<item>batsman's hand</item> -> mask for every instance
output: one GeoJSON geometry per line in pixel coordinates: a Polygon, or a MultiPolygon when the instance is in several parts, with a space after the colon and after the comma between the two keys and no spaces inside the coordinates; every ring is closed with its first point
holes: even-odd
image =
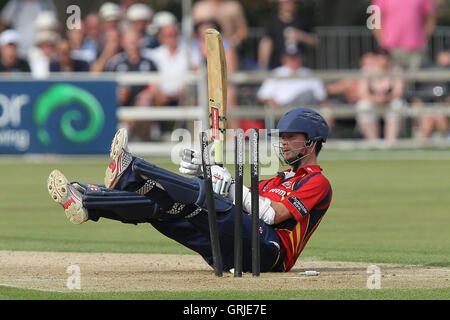
{"type": "Polygon", "coordinates": [[[184,148],[182,152],[182,158],[180,164],[179,171],[180,173],[194,176],[201,177],[203,176],[202,165],[201,153],[193,149],[188,148],[184,148]]]}
{"type": "Polygon", "coordinates": [[[231,175],[227,168],[215,165],[211,167],[211,172],[213,188],[214,192],[221,195],[225,197],[233,197],[234,191],[234,180],[231,175]]]}

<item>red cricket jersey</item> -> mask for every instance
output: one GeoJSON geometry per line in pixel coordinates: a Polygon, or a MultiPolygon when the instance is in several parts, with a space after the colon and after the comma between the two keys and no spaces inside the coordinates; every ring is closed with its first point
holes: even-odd
{"type": "Polygon", "coordinates": [[[260,182],[259,187],[260,195],[268,198],[276,202],[280,202],[286,206],[294,217],[273,226],[279,235],[282,242],[281,246],[281,250],[285,252],[284,266],[285,271],[289,271],[294,265],[296,261],[312,234],[319,224],[330,204],[332,196],[332,190],[329,182],[325,176],[321,173],[322,169],[317,165],[300,167],[295,174],[291,169],[279,172],[277,176],[271,179],[260,182]]]}

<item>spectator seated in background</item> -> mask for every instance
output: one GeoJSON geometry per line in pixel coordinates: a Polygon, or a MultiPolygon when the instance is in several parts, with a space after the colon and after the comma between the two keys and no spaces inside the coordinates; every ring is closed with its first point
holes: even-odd
{"type": "Polygon", "coordinates": [[[326,101],[332,104],[352,104],[358,102],[358,95],[357,91],[358,89],[359,81],[355,79],[343,79],[326,85],[327,96],[331,98],[326,101]]]}
{"type": "Polygon", "coordinates": [[[258,51],[258,62],[260,67],[264,69],[273,69],[281,65],[281,57],[283,52],[285,52],[287,45],[298,45],[302,51],[306,52],[308,46],[315,46],[317,43],[317,37],[312,33],[312,29],[305,17],[298,15],[297,8],[297,0],[276,0],[278,8],[277,12],[269,21],[264,35],[259,44],[258,51]]]}
{"type": "MultiPolygon", "coordinates": [[[[176,17],[169,12],[165,12],[167,18],[163,22],[161,18],[159,24],[158,37],[160,45],[154,49],[145,49],[142,51],[144,56],[155,62],[159,73],[162,75],[178,75],[182,77],[184,72],[198,69],[201,63],[200,53],[195,50],[188,52],[188,46],[185,40],[181,37],[176,17]]],[[[168,82],[160,83],[156,91],[155,104],[159,106],[179,106],[182,99],[186,88],[185,82],[174,80],[168,82]]],[[[158,13],[161,15],[164,11],[158,13]]]]}
{"type": "Polygon", "coordinates": [[[41,11],[38,15],[34,23],[35,29],[35,41],[32,47],[28,50],[27,57],[33,77],[39,79],[48,78],[50,70],[49,66],[55,52],[55,46],[59,39],[59,30],[60,24],[54,12],[50,11],[41,11]]]}
{"type": "Polygon", "coordinates": [[[57,45],[57,60],[52,61],[50,64],[50,72],[89,72],[89,64],[85,60],[73,59],[71,56],[71,50],[69,42],[67,39],[61,39],[57,45]]]}
{"type": "MultiPolygon", "coordinates": [[[[185,92],[189,88],[184,81],[176,79],[183,78],[185,73],[191,70],[197,70],[201,63],[201,58],[199,52],[195,50],[189,51],[188,42],[181,35],[176,17],[171,13],[167,11],[159,11],[155,16],[155,23],[158,27],[157,33],[159,46],[152,49],[142,49],[143,55],[154,61],[161,76],[167,76],[172,77],[172,80],[159,83],[154,92],[154,103],[158,106],[178,106],[185,105],[192,91],[185,92]]],[[[155,133],[158,125],[160,133],[171,132],[178,127],[186,127],[185,121],[165,121],[152,124],[152,128],[155,133]]],[[[146,89],[147,94],[152,95],[151,90],[146,89]]]]}
{"type": "MultiPolygon", "coordinates": [[[[447,81],[441,81],[439,82],[422,82],[416,83],[416,87],[411,102],[414,106],[419,106],[425,103],[441,103],[448,106],[450,105],[450,83],[447,81]]],[[[448,122],[447,115],[443,114],[422,114],[418,120],[418,138],[421,140],[427,140],[436,128],[443,137],[448,137],[448,122]]],[[[427,70],[445,70],[450,71],[450,50],[446,50],[438,53],[436,57],[436,63],[425,68],[427,70]]]]}
{"type": "Polygon", "coordinates": [[[104,45],[101,49],[100,54],[96,61],[91,64],[91,72],[101,72],[105,71],[106,65],[111,58],[116,55],[121,51],[121,41],[120,39],[121,35],[118,29],[111,28],[105,31],[104,36],[104,45]]]}
{"type": "MultiPolygon", "coordinates": [[[[327,96],[326,90],[324,84],[321,80],[313,78],[288,78],[284,79],[280,77],[308,76],[312,71],[308,68],[303,66],[304,60],[300,48],[296,46],[286,48],[281,57],[282,65],[272,70],[272,74],[278,78],[270,78],[265,80],[257,92],[256,96],[259,103],[264,104],[266,108],[279,109],[290,107],[305,106],[316,106],[323,103],[327,96]]],[[[275,124],[275,118],[271,116],[265,119],[265,125],[266,129],[273,129],[275,124]]],[[[334,124],[334,119],[327,115],[326,120],[330,127],[334,124]]]]}
{"type": "MultiPolygon", "coordinates": [[[[328,97],[326,101],[322,105],[330,107],[334,107],[337,105],[349,105],[353,106],[357,103],[359,99],[359,95],[358,91],[359,85],[360,80],[356,78],[345,78],[334,82],[330,83],[326,85],[326,89],[328,97]]],[[[360,59],[360,70],[369,70],[372,65],[376,55],[370,52],[363,55],[360,59]]],[[[346,126],[354,126],[353,119],[343,119],[334,121],[334,119],[328,116],[327,120],[330,126],[330,127],[334,127],[337,121],[346,126]]],[[[338,132],[337,131],[333,131],[329,133],[332,135],[338,132]]]]}
{"type": "Polygon", "coordinates": [[[119,25],[121,17],[121,12],[120,8],[116,3],[106,2],[99,9],[98,14],[100,18],[100,29],[97,58],[94,62],[91,62],[91,72],[103,72],[109,59],[121,51],[120,42],[121,33],[119,29],[119,25]]]}
{"type": "MultiPolygon", "coordinates": [[[[360,80],[351,78],[345,78],[332,83],[327,84],[326,87],[328,98],[327,102],[331,104],[349,104],[353,105],[359,100],[358,89],[360,80]]],[[[376,57],[375,53],[370,52],[363,55],[360,59],[360,70],[365,71],[369,71],[374,64],[376,57]]]]}
{"type": "Polygon", "coordinates": [[[248,36],[248,27],[244,9],[240,2],[235,0],[202,0],[195,3],[192,8],[192,18],[194,26],[204,21],[208,21],[213,20],[222,26],[222,37],[228,41],[233,46],[237,48],[248,36]]]}
{"type": "MultiPolygon", "coordinates": [[[[110,72],[147,72],[158,71],[156,66],[153,61],[143,56],[141,50],[139,43],[140,38],[138,32],[130,28],[123,32],[121,40],[123,51],[111,58],[107,63],[105,71],[110,72]]],[[[122,106],[148,106],[153,104],[154,92],[158,86],[151,84],[146,86],[142,85],[122,86],[118,88],[118,103],[122,106]]],[[[159,134],[151,134],[151,126],[149,122],[141,121],[139,122],[128,122],[128,126],[130,127],[133,137],[145,141],[159,139],[159,134]]]]}
{"type": "MultiPolygon", "coordinates": [[[[17,45],[18,56],[24,59],[27,58],[29,49],[32,48],[35,43],[37,31],[41,31],[35,23],[36,23],[40,14],[44,12],[50,13],[56,18],[56,9],[53,0],[9,0],[3,8],[0,15],[0,24],[6,25],[18,32],[19,36],[19,41],[17,45]]],[[[6,1],[1,1],[3,5],[6,1]]]]}
{"type": "MultiPolygon", "coordinates": [[[[157,71],[157,68],[153,61],[142,56],[139,44],[139,35],[134,29],[128,29],[122,33],[121,43],[123,51],[112,57],[107,63],[105,71],[110,72],[146,72],[157,71]]],[[[119,103],[122,105],[134,105],[136,98],[140,92],[146,88],[145,86],[133,86],[129,87],[121,87],[119,90],[119,103]]],[[[150,105],[152,101],[148,101],[145,105],[150,105]]]]}
{"type": "MultiPolygon", "coordinates": [[[[370,140],[378,140],[380,134],[379,119],[375,111],[376,108],[384,107],[388,108],[384,116],[384,139],[391,142],[397,139],[400,131],[401,117],[396,111],[402,107],[403,103],[402,99],[404,91],[404,84],[402,79],[386,77],[377,77],[373,78],[360,79],[358,89],[358,93],[359,99],[356,105],[358,113],[356,119],[357,125],[365,139],[370,140]]],[[[392,65],[389,55],[385,52],[378,52],[371,62],[363,67],[362,72],[373,74],[375,75],[388,72],[401,71],[399,67],[392,65]]]]}
{"type": "Polygon", "coordinates": [[[29,56],[28,60],[30,65],[33,77],[40,79],[49,77],[50,67],[50,63],[54,58],[55,53],[56,49],[55,47],[60,37],[56,32],[52,31],[45,30],[37,32],[36,42],[35,46],[29,51],[29,56]]]}
{"type": "MultiPolygon", "coordinates": [[[[280,108],[310,105],[319,105],[327,96],[326,90],[322,81],[314,78],[296,79],[291,78],[285,79],[279,79],[269,78],[263,82],[257,93],[257,98],[260,103],[264,104],[268,104],[274,108],[280,108]]],[[[301,51],[297,46],[286,50],[282,56],[282,66],[276,68],[272,70],[273,75],[279,77],[283,77],[308,75],[311,71],[307,68],[303,66],[303,59],[301,51]]]]}
{"type": "Polygon", "coordinates": [[[78,60],[82,60],[88,63],[88,65],[94,62],[97,58],[97,52],[93,50],[89,49],[83,49],[83,45],[85,38],[85,25],[84,21],[80,21],[80,28],[75,28],[66,30],[67,39],[69,43],[70,49],[70,54],[72,58],[78,60]]]}
{"type": "Polygon", "coordinates": [[[153,48],[158,46],[158,43],[154,36],[147,34],[147,29],[149,25],[152,20],[153,14],[153,10],[147,5],[143,3],[135,3],[128,8],[126,14],[126,19],[129,23],[129,26],[138,32],[140,36],[140,44],[142,48],[153,48]]]}
{"type": "Polygon", "coordinates": [[[19,58],[18,53],[17,47],[19,42],[19,35],[17,31],[10,29],[3,31],[0,35],[0,72],[30,72],[30,68],[28,63],[26,60],[19,58]]]}
{"type": "Polygon", "coordinates": [[[100,19],[97,13],[91,13],[86,16],[83,23],[84,27],[84,33],[83,42],[81,46],[81,50],[83,53],[84,57],[88,57],[86,60],[91,64],[97,59],[99,54],[100,48],[100,36],[101,34],[100,19]]]}

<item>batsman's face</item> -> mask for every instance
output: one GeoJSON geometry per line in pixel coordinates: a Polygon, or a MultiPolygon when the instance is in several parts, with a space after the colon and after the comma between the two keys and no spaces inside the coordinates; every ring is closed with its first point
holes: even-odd
{"type": "Polygon", "coordinates": [[[280,147],[285,159],[287,160],[294,159],[298,154],[304,150],[307,140],[306,136],[302,133],[280,133],[280,147]]]}

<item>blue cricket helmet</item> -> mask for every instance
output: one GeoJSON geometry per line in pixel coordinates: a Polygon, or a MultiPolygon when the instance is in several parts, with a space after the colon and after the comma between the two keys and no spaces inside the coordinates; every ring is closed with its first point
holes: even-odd
{"type": "Polygon", "coordinates": [[[304,133],[310,141],[320,141],[325,142],[328,136],[329,127],[327,123],[323,117],[317,112],[309,108],[302,107],[294,109],[286,113],[279,121],[277,125],[277,129],[279,130],[279,133],[287,132],[298,133],[304,133]]]}

